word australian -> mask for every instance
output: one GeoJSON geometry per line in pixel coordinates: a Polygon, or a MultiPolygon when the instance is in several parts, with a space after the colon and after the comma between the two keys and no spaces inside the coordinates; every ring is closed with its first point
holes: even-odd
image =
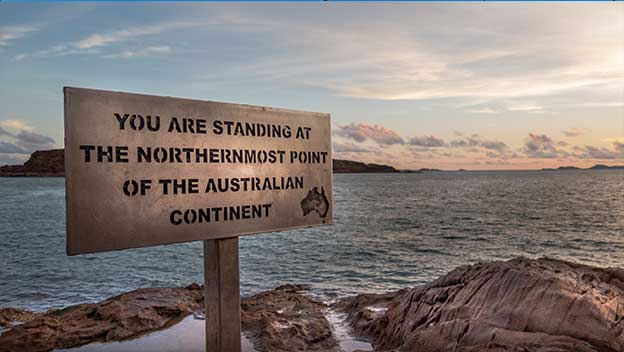
{"type": "MultiPolygon", "coordinates": [[[[282,164],[287,161],[291,163],[310,164],[324,164],[328,162],[328,151],[296,151],[253,149],[215,148],[175,147],[136,146],[136,162],[141,163],[215,163],[228,164],[232,163],[251,164],[282,164]]],[[[94,162],[102,163],[107,162],[128,163],[130,150],[126,146],[79,145],[79,150],[83,152],[83,161],[87,163],[94,162]]]]}
{"type": "MultiPolygon", "coordinates": [[[[205,183],[205,187],[203,187],[203,192],[208,193],[262,191],[304,189],[304,176],[281,176],[279,177],[250,177],[218,178],[209,178],[205,183]]],[[[160,186],[163,195],[174,194],[200,194],[200,179],[192,178],[190,179],[160,179],[156,181],[160,186]]],[[[148,190],[152,189],[153,183],[151,179],[143,179],[138,181],[134,180],[129,180],[125,181],[122,188],[125,195],[130,196],[145,195],[148,190]]]]}
{"type": "MultiPolygon", "coordinates": [[[[304,180],[303,176],[282,176],[278,177],[250,177],[218,178],[210,178],[205,181],[204,193],[235,192],[282,190],[304,189],[304,180]]],[[[172,194],[195,194],[200,193],[200,179],[160,179],[156,181],[161,187],[163,195],[172,194]]],[[[136,195],[139,188],[143,196],[146,190],[151,188],[152,180],[142,180],[141,184],[135,183],[128,181],[124,184],[124,192],[127,195],[136,195]]]]}
{"type": "MultiPolygon", "coordinates": [[[[215,135],[280,138],[292,138],[292,128],[288,125],[265,123],[224,120],[213,120],[211,129],[206,119],[183,118],[172,117],[167,128],[167,132],[175,133],[207,134],[211,131],[215,135]]],[[[147,115],[144,117],[138,114],[127,114],[113,113],[119,125],[120,130],[132,129],[138,131],[145,130],[155,132],[161,130],[161,121],[160,116],[155,116],[147,115]]],[[[295,139],[310,139],[311,127],[297,127],[295,139]]]]}

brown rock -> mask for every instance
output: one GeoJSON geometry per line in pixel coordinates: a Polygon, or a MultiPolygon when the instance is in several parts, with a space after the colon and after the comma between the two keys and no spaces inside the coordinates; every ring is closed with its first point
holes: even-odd
{"type": "Polygon", "coordinates": [[[520,258],[505,262],[497,262],[459,267],[428,285],[385,295],[362,295],[342,301],[340,305],[346,310],[355,333],[372,341],[377,352],[393,350],[426,352],[431,351],[573,351],[577,352],[594,351],[609,352],[624,351],[624,296],[624,271],[616,269],[601,269],[550,259],[533,260],[520,258]]]}
{"type": "Polygon", "coordinates": [[[250,297],[243,300],[241,313],[242,327],[248,337],[254,341],[255,347],[262,351],[337,351],[338,343],[333,336],[330,323],[325,317],[323,312],[327,307],[323,304],[303,295],[299,291],[306,290],[306,286],[298,285],[283,285],[272,291],[264,292],[250,297]]]}
{"type": "Polygon", "coordinates": [[[45,313],[0,335],[0,351],[48,351],[54,349],[73,347],[95,341],[116,341],[130,338],[171,325],[183,317],[201,309],[203,297],[201,288],[190,286],[186,288],[153,288],[141,289],[117,296],[95,304],[83,304],[45,313]]]}
{"type": "MultiPolygon", "coordinates": [[[[82,304],[42,314],[23,324],[14,327],[0,336],[0,352],[27,351],[32,352],[74,347],[96,341],[119,341],[131,338],[172,325],[186,316],[203,309],[203,286],[196,284],[192,284],[184,288],[161,288],[141,289],[117,296],[95,304],[82,304]]],[[[272,291],[264,292],[242,300],[242,327],[259,351],[334,351],[338,345],[332,334],[331,326],[322,313],[326,306],[305,296],[300,292],[307,288],[301,285],[284,285],[272,291]]],[[[12,322],[19,313],[12,314],[6,309],[7,319],[12,322]]]]}
{"type": "Polygon", "coordinates": [[[332,167],[333,173],[396,173],[400,171],[391,166],[378,164],[368,164],[361,162],[348,160],[336,159],[332,159],[332,167]]]}
{"type": "Polygon", "coordinates": [[[36,151],[30,156],[32,157],[22,165],[7,165],[0,167],[0,176],[14,176],[18,177],[35,176],[42,176],[49,177],[64,176],[64,149],[54,149],[56,150],[36,151]]]}
{"type": "Polygon", "coordinates": [[[31,312],[23,309],[13,308],[0,308],[0,327],[10,327],[16,323],[28,321],[39,315],[38,313],[31,312]]]}

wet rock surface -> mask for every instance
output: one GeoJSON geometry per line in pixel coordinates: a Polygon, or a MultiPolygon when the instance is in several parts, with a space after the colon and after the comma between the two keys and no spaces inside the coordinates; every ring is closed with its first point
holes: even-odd
{"type": "MultiPolygon", "coordinates": [[[[609,352],[624,351],[624,271],[620,269],[601,269],[550,259],[532,260],[520,258],[509,261],[479,264],[459,267],[428,285],[382,294],[364,294],[340,300],[331,307],[305,295],[306,285],[286,285],[242,299],[241,305],[242,329],[258,351],[340,351],[339,342],[327,316],[338,310],[344,313],[353,333],[371,342],[376,351],[452,351],[471,352],[540,351],[609,352]]],[[[162,288],[140,289],[93,304],[83,304],[41,314],[9,309],[0,310],[2,325],[12,327],[0,336],[0,351],[44,351],[73,347],[96,341],[120,341],[171,326],[190,314],[201,312],[203,305],[202,285],[193,284],[183,288],[162,288]],[[14,326],[15,321],[26,321],[22,324],[14,326]]]]}
{"type": "Polygon", "coordinates": [[[34,313],[23,309],[13,308],[0,308],[0,327],[7,328],[19,323],[31,320],[40,314],[34,313]]]}
{"type": "MultiPolygon", "coordinates": [[[[170,326],[188,315],[199,312],[203,309],[203,286],[193,283],[185,288],[157,288],[141,289],[117,296],[95,304],[82,304],[42,314],[36,314],[23,311],[5,309],[5,323],[8,327],[15,320],[31,320],[16,326],[0,335],[0,351],[49,351],[54,349],[69,348],[97,341],[104,342],[121,341],[170,326]]],[[[241,305],[242,327],[246,335],[250,337],[258,351],[333,351],[338,344],[333,336],[331,327],[323,313],[325,305],[303,295],[304,285],[285,285],[273,290],[242,299],[241,305]]]]}
{"type": "Polygon", "coordinates": [[[348,313],[348,318],[355,334],[369,339],[377,351],[464,351],[540,351],[609,352],[624,351],[624,271],[620,269],[601,269],[550,259],[532,260],[520,258],[505,262],[496,262],[459,267],[428,285],[381,295],[361,295],[343,300],[338,305],[348,313]]]}
{"type": "Polygon", "coordinates": [[[203,305],[203,293],[200,285],[191,285],[185,288],[152,288],[140,289],[93,304],[81,304],[39,315],[24,323],[16,326],[0,335],[0,351],[48,351],[53,349],[68,348],[96,341],[118,341],[138,336],[144,333],[166,327],[197,310],[203,305]]]}
{"type": "Polygon", "coordinates": [[[274,290],[261,293],[242,300],[241,309],[241,315],[242,327],[248,337],[253,341],[256,348],[261,351],[335,351],[338,347],[338,343],[334,337],[331,326],[324,313],[327,306],[302,294],[307,287],[303,285],[283,285],[274,290]]]}

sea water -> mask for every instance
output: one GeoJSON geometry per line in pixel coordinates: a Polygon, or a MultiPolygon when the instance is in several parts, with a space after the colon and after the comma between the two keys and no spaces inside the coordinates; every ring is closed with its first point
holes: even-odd
{"type": "MultiPolygon", "coordinates": [[[[340,174],[334,176],[334,225],[309,229],[244,237],[240,239],[241,293],[246,295],[273,288],[284,283],[303,283],[312,285],[311,293],[325,300],[361,292],[377,292],[424,284],[458,266],[482,261],[505,260],[520,256],[535,258],[546,256],[592,265],[624,267],[624,171],[610,170],[581,171],[433,172],[407,174],[340,174]]],[[[180,286],[203,281],[202,242],[196,242],[69,257],[65,255],[65,200],[63,178],[0,178],[0,307],[19,307],[37,310],[99,300],[140,287],[180,286]]]]}

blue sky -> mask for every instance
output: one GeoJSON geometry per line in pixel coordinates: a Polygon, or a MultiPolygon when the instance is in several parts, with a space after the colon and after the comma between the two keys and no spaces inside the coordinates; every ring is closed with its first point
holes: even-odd
{"type": "Polygon", "coordinates": [[[289,4],[141,3],[135,4],[113,3],[0,3],[0,164],[23,162],[32,150],[63,146],[62,86],[75,86],[271,106],[332,113],[335,157],[393,164],[405,168],[526,169],[558,165],[624,164],[624,4],[608,2],[592,4],[582,3],[492,3],[408,4],[333,3],[289,4]]]}

